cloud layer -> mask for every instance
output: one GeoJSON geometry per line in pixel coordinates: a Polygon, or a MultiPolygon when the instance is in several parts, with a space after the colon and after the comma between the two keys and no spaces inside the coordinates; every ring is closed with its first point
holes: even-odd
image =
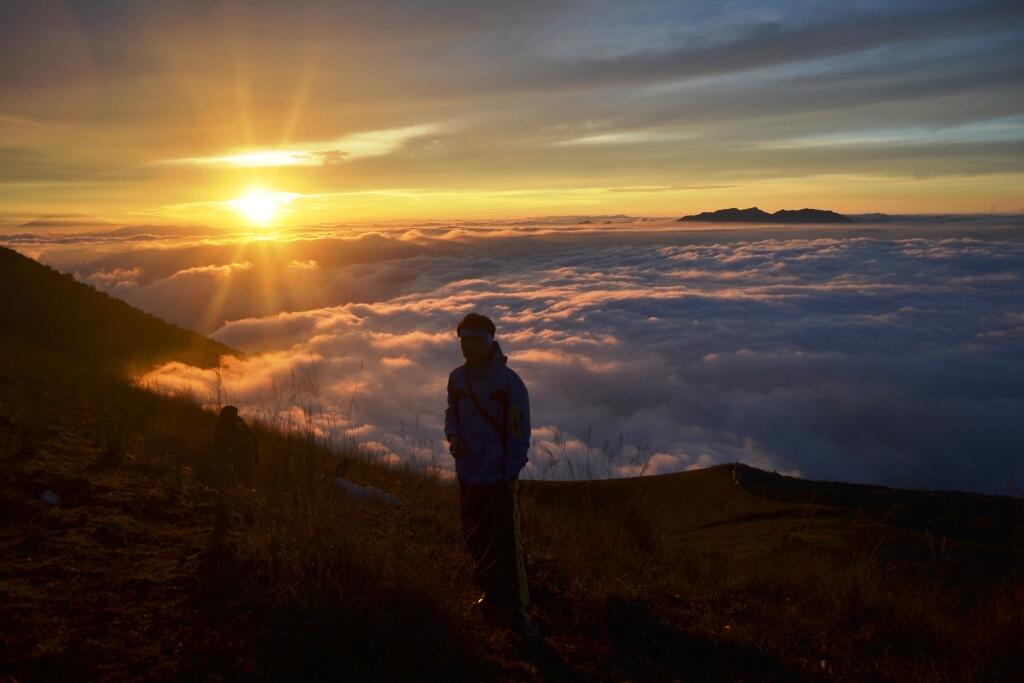
{"type": "MultiPolygon", "coordinates": [[[[409,458],[450,470],[440,436],[446,374],[461,361],[453,325],[472,309],[494,318],[504,348],[530,389],[535,430],[528,475],[537,477],[612,476],[666,472],[736,460],[812,478],[1005,493],[1021,476],[1024,398],[1024,246],[1017,223],[985,228],[980,219],[878,224],[841,230],[803,229],[690,230],[660,223],[580,224],[575,225],[426,226],[373,231],[376,246],[357,263],[334,262],[337,252],[359,237],[314,240],[322,259],[309,258],[300,246],[281,250],[275,266],[295,290],[322,303],[305,308],[280,305],[270,314],[234,316],[214,331],[215,338],[258,355],[226,361],[219,380],[231,399],[253,410],[299,416],[315,402],[327,417],[319,426],[367,442],[382,458],[409,458]]],[[[85,277],[114,293],[144,293],[189,317],[188,302],[227,292],[225,310],[260,309],[260,261],[249,258],[182,268],[160,278],[146,274],[149,256],[128,249],[85,277]]],[[[213,376],[172,364],[149,376],[163,386],[213,387],[213,376]]],[[[196,248],[169,249],[165,244],[166,262],[177,263],[196,248]]]]}

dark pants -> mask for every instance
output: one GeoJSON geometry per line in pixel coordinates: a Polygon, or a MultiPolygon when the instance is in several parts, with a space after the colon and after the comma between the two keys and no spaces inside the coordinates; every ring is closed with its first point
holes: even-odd
{"type": "Polygon", "coordinates": [[[519,507],[517,491],[518,482],[507,483],[502,481],[486,486],[471,486],[460,481],[460,508],[463,536],[474,560],[474,581],[485,592],[488,602],[505,608],[525,610],[530,605],[521,538],[519,507]]]}

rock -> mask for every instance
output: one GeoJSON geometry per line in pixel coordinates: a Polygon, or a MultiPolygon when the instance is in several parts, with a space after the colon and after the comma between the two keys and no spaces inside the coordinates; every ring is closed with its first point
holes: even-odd
{"type": "Polygon", "coordinates": [[[382,502],[393,507],[402,508],[406,504],[394,496],[382,490],[372,486],[360,486],[342,477],[335,480],[335,484],[352,499],[362,502],[377,501],[382,502]]]}
{"type": "Polygon", "coordinates": [[[54,506],[60,505],[61,499],[57,493],[51,489],[47,489],[41,494],[40,499],[43,502],[49,505],[54,506]]]}

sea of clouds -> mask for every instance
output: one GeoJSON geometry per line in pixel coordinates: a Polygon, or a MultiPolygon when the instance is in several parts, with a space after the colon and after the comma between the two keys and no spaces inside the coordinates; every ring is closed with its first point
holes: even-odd
{"type": "Polygon", "coordinates": [[[600,220],[294,231],[287,241],[254,243],[184,234],[80,239],[37,236],[8,237],[6,242],[125,300],[243,350],[245,358],[225,358],[218,375],[173,363],[155,370],[143,379],[169,390],[189,386],[206,394],[216,386],[245,411],[306,417],[314,403],[318,428],[359,440],[376,457],[452,471],[442,433],[447,374],[462,361],[454,329],[460,317],[473,310],[493,317],[503,350],[530,390],[534,442],[525,476],[547,478],[657,474],[735,461],[804,477],[911,487],[1006,493],[1024,484],[1024,250],[1019,220],[918,219],[841,228],[685,228],[669,223],[615,219],[600,220]]]}

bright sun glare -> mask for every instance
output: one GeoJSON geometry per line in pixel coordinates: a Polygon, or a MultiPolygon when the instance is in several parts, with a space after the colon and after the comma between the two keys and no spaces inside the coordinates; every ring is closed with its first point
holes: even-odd
{"type": "Polygon", "coordinates": [[[261,189],[249,190],[245,195],[230,201],[231,206],[253,223],[264,226],[272,222],[279,208],[289,203],[294,195],[283,192],[274,192],[261,189]]]}

